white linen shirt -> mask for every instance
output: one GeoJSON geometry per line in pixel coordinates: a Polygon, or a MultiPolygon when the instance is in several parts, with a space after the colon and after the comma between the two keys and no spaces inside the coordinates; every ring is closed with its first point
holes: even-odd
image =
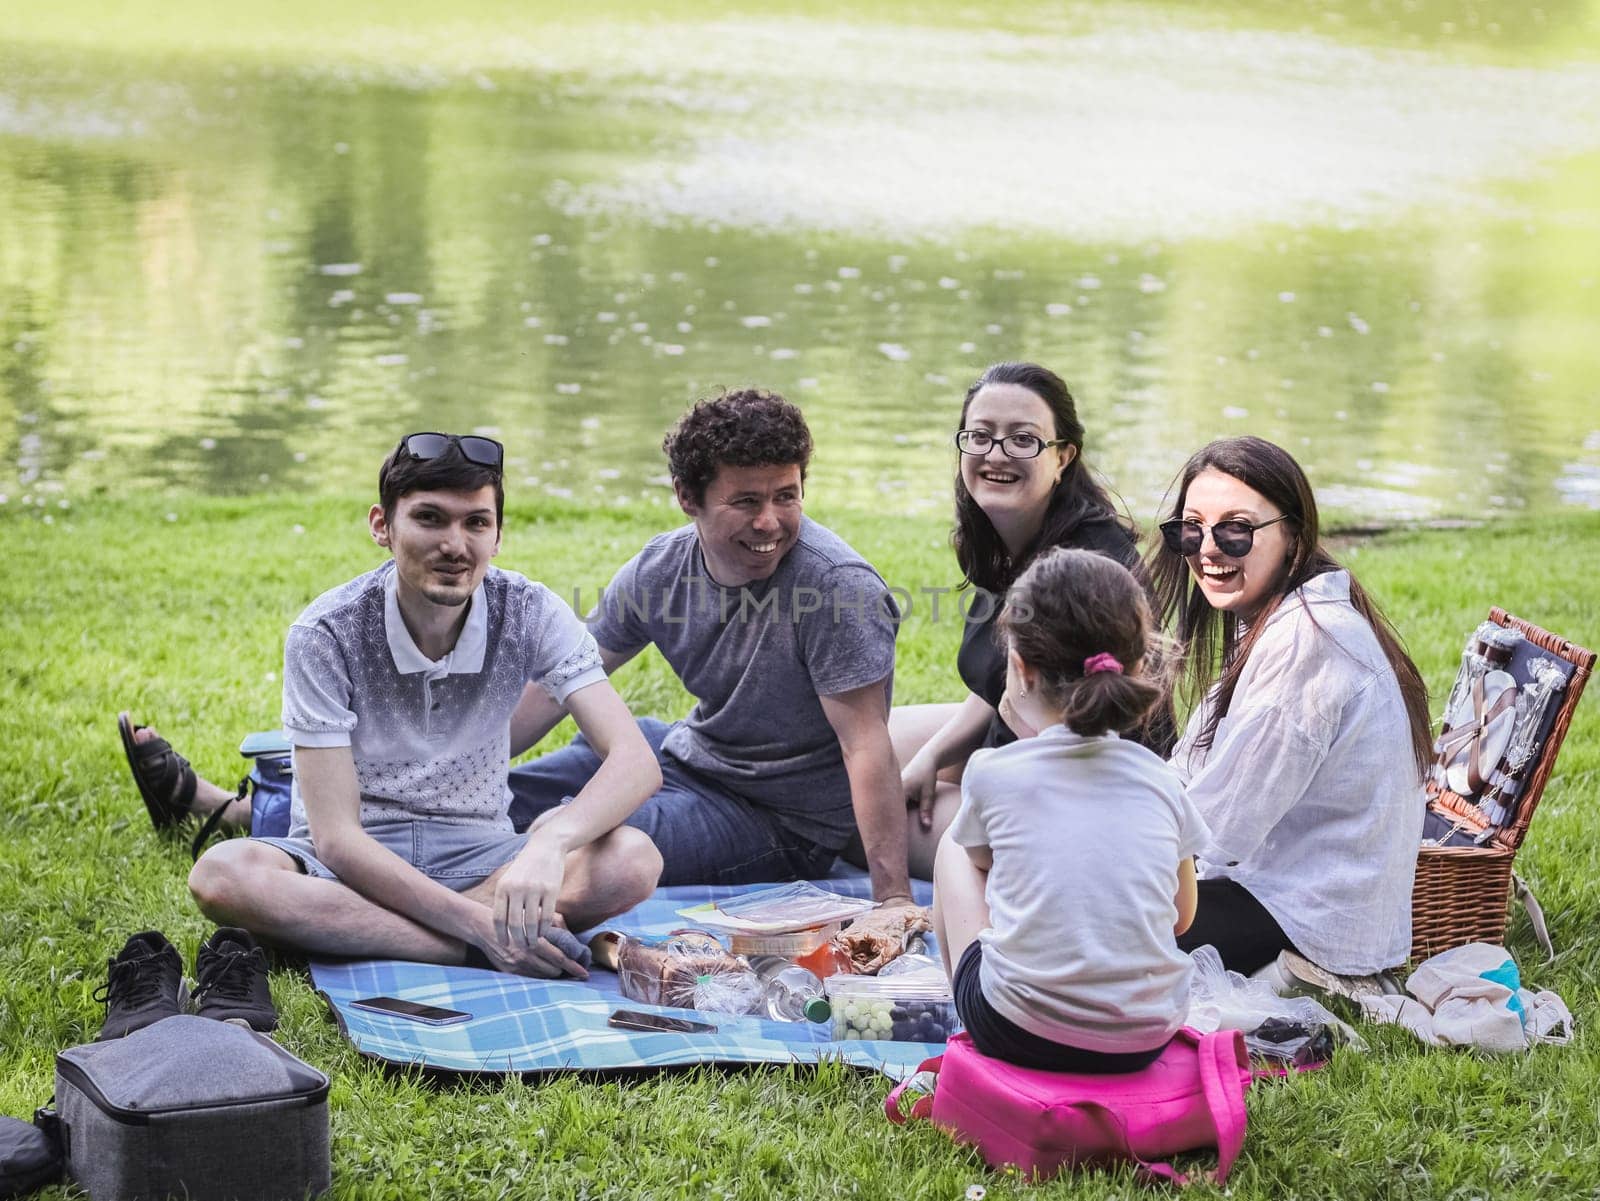
{"type": "Polygon", "coordinates": [[[1215,700],[1214,690],[1193,715],[1170,760],[1214,836],[1199,865],[1201,879],[1233,879],[1260,901],[1299,950],[1324,968],[1340,974],[1370,974],[1403,962],[1410,949],[1412,888],[1425,807],[1400,686],[1369,623],[1351,606],[1349,573],[1339,570],[1315,577],[1280,603],[1255,646],[1208,751],[1193,745],[1215,700]]]}

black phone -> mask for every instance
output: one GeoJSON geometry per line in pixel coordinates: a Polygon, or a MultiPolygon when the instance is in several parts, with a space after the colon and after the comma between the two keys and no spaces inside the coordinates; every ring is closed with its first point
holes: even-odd
{"type": "Polygon", "coordinates": [[[471,1013],[388,996],[375,996],[352,1001],[351,1007],[434,1025],[449,1025],[465,1022],[473,1018],[471,1013]]]}
{"type": "Polygon", "coordinates": [[[715,1032],[717,1027],[713,1024],[665,1015],[625,1009],[619,1009],[612,1012],[608,1020],[610,1026],[624,1029],[654,1032],[669,1032],[689,1034],[715,1032]]]}

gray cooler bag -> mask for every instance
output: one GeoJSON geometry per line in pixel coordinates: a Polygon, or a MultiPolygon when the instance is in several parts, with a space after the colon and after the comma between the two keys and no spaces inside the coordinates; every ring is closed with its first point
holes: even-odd
{"type": "Polygon", "coordinates": [[[206,1018],[178,1014],[117,1040],[74,1047],[57,1054],[56,1103],[68,1173],[97,1201],[149,1201],[174,1196],[200,1201],[289,1201],[321,1193],[331,1185],[327,1077],[262,1035],[241,1027],[206,1018]]]}

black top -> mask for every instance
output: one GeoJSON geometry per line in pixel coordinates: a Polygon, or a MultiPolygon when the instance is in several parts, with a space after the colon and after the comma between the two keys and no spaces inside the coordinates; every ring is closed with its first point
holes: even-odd
{"type": "MultiPolygon", "coordinates": [[[[966,621],[957,661],[958,671],[965,685],[997,711],[1005,690],[1006,663],[1004,651],[995,630],[1004,599],[976,587],[962,598],[966,621]]],[[[1080,549],[1102,554],[1137,572],[1139,560],[1135,540],[1110,514],[1081,521],[1057,546],[1070,549],[1080,549]]],[[[1135,739],[1164,755],[1170,748],[1173,732],[1170,712],[1164,724],[1157,713],[1151,737],[1136,732],[1135,739]]],[[[1017,739],[996,711],[981,746],[990,747],[1008,744],[1017,739]]]]}

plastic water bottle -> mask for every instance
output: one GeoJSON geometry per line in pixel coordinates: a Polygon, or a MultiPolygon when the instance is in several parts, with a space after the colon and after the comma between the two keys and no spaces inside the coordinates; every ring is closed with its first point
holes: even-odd
{"type": "Polygon", "coordinates": [[[793,1021],[809,1020],[818,1022],[827,1021],[832,1013],[825,996],[822,982],[813,972],[789,960],[775,956],[764,956],[752,959],[751,964],[764,988],[766,1014],[774,1020],[793,1021]]]}

